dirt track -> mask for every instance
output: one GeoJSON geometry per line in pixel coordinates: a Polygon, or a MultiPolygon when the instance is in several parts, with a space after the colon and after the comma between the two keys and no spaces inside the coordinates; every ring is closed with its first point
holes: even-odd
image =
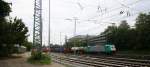
{"type": "Polygon", "coordinates": [[[18,55],[17,57],[13,58],[6,59],[0,60],[0,67],[66,67],[62,65],[57,63],[53,63],[49,65],[36,65],[30,64],[26,62],[28,57],[29,57],[30,54],[29,53],[25,53],[25,54],[18,55]]]}

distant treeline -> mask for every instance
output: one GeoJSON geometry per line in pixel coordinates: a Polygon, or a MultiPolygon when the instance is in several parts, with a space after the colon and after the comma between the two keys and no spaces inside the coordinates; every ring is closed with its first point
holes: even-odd
{"type": "Polygon", "coordinates": [[[126,21],[122,21],[120,25],[118,26],[109,26],[103,33],[108,35],[106,36],[108,41],[109,42],[115,44],[118,50],[142,50],[140,51],[145,50],[150,50],[150,13],[142,13],[136,18],[136,22],[134,26],[130,27],[126,21]]]}

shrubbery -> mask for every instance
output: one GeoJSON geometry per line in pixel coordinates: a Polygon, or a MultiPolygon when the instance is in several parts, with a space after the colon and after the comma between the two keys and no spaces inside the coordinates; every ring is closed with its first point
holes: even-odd
{"type": "Polygon", "coordinates": [[[51,57],[49,55],[41,53],[42,52],[34,52],[30,58],[28,60],[29,63],[36,64],[50,64],[51,62],[51,57]]]}

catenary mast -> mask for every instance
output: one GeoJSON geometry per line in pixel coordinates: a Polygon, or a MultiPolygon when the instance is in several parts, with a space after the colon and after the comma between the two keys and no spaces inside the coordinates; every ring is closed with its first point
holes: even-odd
{"type": "Polygon", "coordinates": [[[38,49],[36,50],[41,51],[42,45],[42,0],[35,0],[34,9],[34,19],[33,32],[33,48],[38,49]]]}
{"type": "Polygon", "coordinates": [[[50,39],[51,41],[50,31],[51,33],[50,26],[51,28],[50,19],[50,0],[49,1],[49,26],[48,33],[49,31],[48,36],[48,42],[49,48],[51,48],[51,44],[49,43],[51,43],[50,39]]]}

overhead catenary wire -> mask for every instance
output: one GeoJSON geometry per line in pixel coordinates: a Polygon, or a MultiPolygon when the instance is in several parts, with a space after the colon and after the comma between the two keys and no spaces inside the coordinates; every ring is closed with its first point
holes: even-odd
{"type": "MultiPolygon", "coordinates": [[[[137,15],[144,12],[149,12],[150,10],[150,9],[148,9],[141,11],[137,12],[130,16],[124,16],[119,19],[122,19],[125,18],[123,19],[127,18],[137,15]]],[[[115,18],[111,18],[111,20],[113,19],[115,18]]]]}
{"type": "MultiPolygon", "coordinates": [[[[142,12],[147,11],[149,10],[150,12],[150,9],[146,9],[146,10],[135,13],[133,14],[135,15],[128,16],[124,16],[121,18],[120,19],[124,18],[128,18],[136,15],[142,12]]],[[[80,33],[92,30],[99,28],[101,26],[97,26],[92,28],[91,28],[84,30],[86,31],[78,32],[80,33]]],[[[109,24],[111,23],[109,22],[104,22],[109,24]]],[[[101,24],[99,23],[98,23],[96,24],[101,24]]],[[[101,23],[102,23],[102,22],[101,21],[101,23]]]]}
{"type": "MultiPolygon", "coordinates": [[[[110,18],[118,16],[115,14],[114,15],[103,17],[99,19],[105,19],[105,18],[109,19],[110,18]]],[[[129,16],[132,14],[128,15],[129,16]]],[[[119,14],[118,13],[118,15],[119,15],[119,14]]]]}
{"type": "MultiPolygon", "coordinates": [[[[143,0],[139,0],[137,1],[133,4],[132,2],[131,5],[133,5],[143,0]]],[[[110,19],[113,17],[113,19],[116,19],[114,17],[117,17],[115,15],[117,14],[115,14],[111,16],[110,19]]],[[[104,17],[108,19],[109,19],[109,17],[104,17]]],[[[123,6],[120,8],[125,8],[123,6]]],[[[92,19],[87,19],[90,20],[92,19]]],[[[117,8],[116,10],[118,10],[117,8]]],[[[119,14],[118,16],[120,16],[119,14]]],[[[125,15],[124,17],[126,17],[125,15]]],[[[131,17],[131,16],[130,15],[130,17],[131,17]]]]}
{"type": "MultiPolygon", "coordinates": [[[[121,8],[123,8],[123,6],[120,7],[114,8],[112,8],[108,10],[108,9],[106,10],[111,12],[107,12],[110,13],[117,10],[121,8]]],[[[133,5],[143,0],[138,0],[132,3],[128,4],[127,5],[131,6],[129,5],[133,5]]],[[[92,18],[89,18],[88,20],[99,17],[99,15],[96,16],[92,18]]],[[[111,16],[111,17],[115,17],[115,14],[111,16]]],[[[102,19],[107,18],[109,17],[103,17],[105,18],[100,18],[102,19]]],[[[102,14],[104,15],[108,13],[106,13],[102,14]]],[[[67,0],[66,2],[68,2],[67,0]]],[[[72,1],[71,3],[73,3],[72,1]]],[[[78,1],[77,3],[79,3],[78,1]]],[[[69,1],[69,3],[70,3],[70,2],[69,1]]],[[[80,4],[81,6],[81,3],[80,4]]],[[[100,4],[100,3],[99,2],[99,4],[100,4]]],[[[102,10],[101,9],[101,11],[102,11],[102,10]]]]}
{"type": "MultiPolygon", "coordinates": [[[[106,15],[107,13],[111,13],[124,7],[122,6],[115,8],[107,8],[107,11],[108,12],[102,15],[106,15]]],[[[135,4],[140,2],[141,1],[143,0],[139,0],[134,2],[126,5],[131,6],[135,4]]],[[[99,17],[99,15],[97,15],[91,18],[88,19],[93,19],[97,17],[99,17]]]]}

